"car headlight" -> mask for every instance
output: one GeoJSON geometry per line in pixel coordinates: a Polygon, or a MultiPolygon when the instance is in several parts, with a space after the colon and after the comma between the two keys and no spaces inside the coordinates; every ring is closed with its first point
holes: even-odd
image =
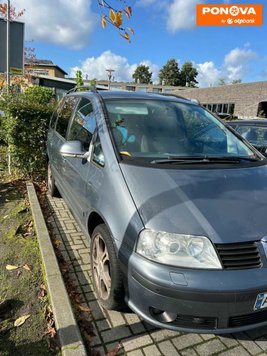
{"type": "Polygon", "coordinates": [[[158,232],[147,229],[141,231],[138,241],[136,252],[150,260],[168,265],[190,268],[213,269],[223,269],[212,244],[208,238],[203,236],[197,236],[181,234],[176,234],[164,232],[158,232]]]}

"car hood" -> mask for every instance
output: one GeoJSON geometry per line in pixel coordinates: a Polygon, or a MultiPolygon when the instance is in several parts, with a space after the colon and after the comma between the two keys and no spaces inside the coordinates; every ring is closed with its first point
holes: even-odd
{"type": "Polygon", "coordinates": [[[121,163],[122,172],[145,227],[158,231],[206,236],[210,238],[214,243],[228,243],[259,240],[267,234],[267,166],[243,168],[211,169],[168,169],[144,167],[121,163]]]}

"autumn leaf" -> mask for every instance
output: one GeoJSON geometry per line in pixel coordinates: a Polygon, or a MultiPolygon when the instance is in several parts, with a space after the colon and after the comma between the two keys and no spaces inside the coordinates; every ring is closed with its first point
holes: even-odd
{"type": "Polygon", "coordinates": [[[106,17],[104,16],[102,16],[102,21],[101,19],[102,27],[104,30],[106,27],[106,17]]]}
{"type": "Polygon", "coordinates": [[[19,266],[13,265],[8,265],[10,264],[6,265],[6,269],[9,271],[15,270],[19,268],[19,266]]]}
{"type": "Polygon", "coordinates": [[[132,8],[129,6],[128,6],[123,10],[126,15],[128,18],[129,20],[132,14],[132,8]]]}
{"type": "Polygon", "coordinates": [[[110,8],[109,17],[113,24],[115,22],[116,18],[115,12],[111,9],[110,8]]]}
{"type": "Polygon", "coordinates": [[[123,11],[127,17],[129,19],[130,19],[130,15],[128,11],[125,9],[123,11]]]}
{"type": "Polygon", "coordinates": [[[22,266],[25,270],[32,271],[32,266],[27,264],[28,263],[26,263],[22,266]]]}
{"type": "Polygon", "coordinates": [[[106,354],[106,356],[116,356],[118,353],[123,347],[123,345],[119,342],[116,347],[106,354]]]}
{"type": "Polygon", "coordinates": [[[20,326],[25,323],[25,321],[32,315],[28,314],[23,316],[22,316],[15,320],[14,325],[16,327],[20,326]]]}
{"type": "Polygon", "coordinates": [[[94,335],[90,334],[89,334],[85,331],[84,330],[83,335],[84,337],[89,344],[93,341],[94,335]]]}
{"type": "Polygon", "coordinates": [[[87,312],[90,313],[91,311],[91,309],[86,306],[81,305],[77,305],[78,309],[83,312],[87,312]]]}
{"type": "Polygon", "coordinates": [[[38,294],[38,298],[40,299],[44,297],[46,294],[46,288],[44,284],[41,284],[40,287],[38,294]]]}
{"type": "Polygon", "coordinates": [[[134,34],[134,30],[130,27],[127,27],[128,30],[133,34],[134,34]]]}
{"type": "Polygon", "coordinates": [[[122,24],[122,11],[121,13],[120,11],[116,13],[115,21],[114,24],[117,25],[115,26],[119,28],[122,24]]]}
{"type": "Polygon", "coordinates": [[[84,331],[89,335],[95,336],[94,329],[94,328],[91,321],[87,320],[87,318],[83,317],[79,319],[79,324],[83,331],[84,331]]]}
{"type": "Polygon", "coordinates": [[[51,326],[48,326],[48,329],[46,333],[47,334],[52,338],[56,336],[55,335],[57,334],[56,328],[55,330],[55,327],[51,326]]]}
{"type": "Polygon", "coordinates": [[[132,10],[131,6],[127,6],[127,8],[126,8],[130,15],[132,15],[132,10]]]}
{"type": "Polygon", "coordinates": [[[61,241],[59,240],[54,240],[53,242],[55,247],[58,248],[59,248],[60,244],[61,246],[61,241]]]}
{"type": "Polygon", "coordinates": [[[131,42],[130,39],[130,37],[128,33],[126,32],[123,34],[120,33],[120,36],[129,41],[129,44],[131,42]]]}
{"type": "Polygon", "coordinates": [[[19,277],[22,273],[22,271],[21,270],[17,270],[16,272],[16,276],[19,277]]]}

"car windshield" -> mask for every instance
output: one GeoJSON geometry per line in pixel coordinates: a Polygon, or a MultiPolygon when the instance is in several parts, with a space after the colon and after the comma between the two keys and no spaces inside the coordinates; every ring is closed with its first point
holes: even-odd
{"type": "Polygon", "coordinates": [[[238,133],[252,144],[258,147],[263,146],[267,146],[267,127],[261,126],[244,125],[241,125],[235,129],[238,133]]]}
{"type": "Polygon", "coordinates": [[[257,157],[254,152],[239,139],[218,120],[206,110],[200,106],[190,103],[167,100],[136,100],[123,99],[119,100],[111,99],[106,99],[105,102],[108,114],[109,122],[114,140],[117,148],[123,158],[142,159],[170,159],[172,158],[179,159],[211,157],[220,157],[225,159],[234,157],[253,158],[257,157]]]}

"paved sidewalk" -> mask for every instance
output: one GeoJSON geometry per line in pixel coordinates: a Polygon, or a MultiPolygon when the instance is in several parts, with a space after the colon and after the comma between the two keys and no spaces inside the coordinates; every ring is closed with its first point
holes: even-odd
{"type": "Polygon", "coordinates": [[[120,341],[123,347],[117,355],[142,356],[140,355],[153,356],[162,355],[171,356],[175,355],[190,356],[204,356],[213,355],[228,356],[267,355],[267,327],[256,329],[245,333],[241,333],[233,335],[216,336],[212,334],[194,334],[174,332],[173,331],[156,329],[143,321],[135,314],[131,312],[122,313],[113,311],[105,311],[99,305],[93,293],[90,272],[89,248],[88,243],[73,218],[62,199],[47,197],[52,209],[52,214],[49,221],[53,228],[53,233],[60,242],[60,248],[64,258],[71,263],[71,278],[91,310],[92,310],[94,329],[96,336],[93,340],[92,346],[99,351],[101,355],[105,355],[113,350],[120,341]]]}

